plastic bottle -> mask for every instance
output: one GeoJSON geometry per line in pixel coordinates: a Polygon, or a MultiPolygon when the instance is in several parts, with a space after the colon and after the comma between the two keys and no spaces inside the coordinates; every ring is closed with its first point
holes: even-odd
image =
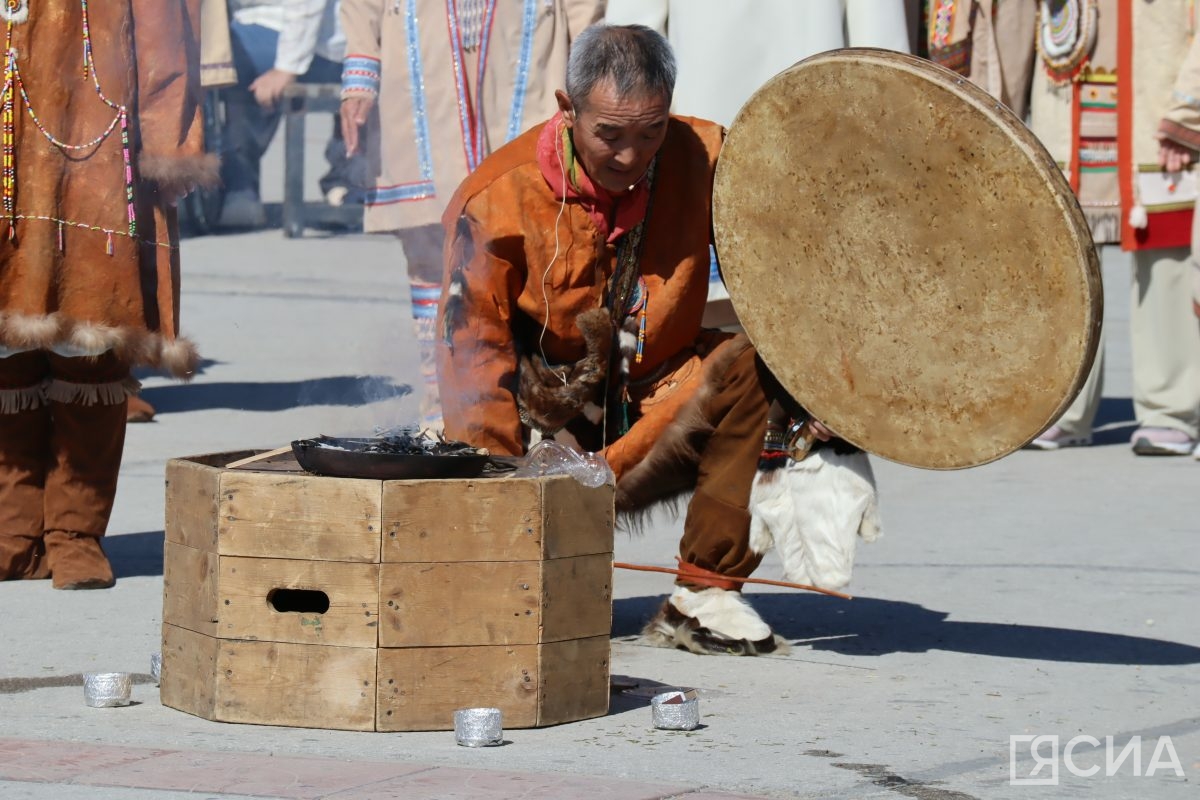
{"type": "Polygon", "coordinates": [[[520,464],[514,473],[514,477],[537,477],[563,474],[568,475],[588,488],[597,488],[606,484],[615,485],[615,476],[603,456],[598,453],[581,453],[561,443],[551,440],[542,440],[534,445],[522,459],[520,464]]]}

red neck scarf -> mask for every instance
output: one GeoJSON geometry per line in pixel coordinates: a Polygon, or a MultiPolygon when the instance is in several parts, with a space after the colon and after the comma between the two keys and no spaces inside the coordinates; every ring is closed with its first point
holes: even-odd
{"type": "Polygon", "coordinates": [[[580,162],[576,158],[571,137],[559,111],[544,127],[538,139],[536,153],[540,171],[558,200],[578,201],[610,244],[615,241],[643,220],[648,207],[649,195],[648,180],[643,176],[630,191],[622,194],[614,194],[593,183],[580,162]]]}

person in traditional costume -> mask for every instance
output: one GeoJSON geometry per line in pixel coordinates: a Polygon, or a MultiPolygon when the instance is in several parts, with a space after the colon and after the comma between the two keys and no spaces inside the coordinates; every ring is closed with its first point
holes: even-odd
{"type": "MultiPolygon", "coordinates": [[[[708,286],[713,176],[725,131],[714,122],[668,115],[676,76],[674,58],[664,37],[645,27],[600,25],[587,29],[573,45],[564,90],[555,93],[559,112],[489,156],[460,186],[442,217],[447,241],[439,330],[438,373],[447,436],[506,455],[521,455],[535,438],[555,438],[603,455],[615,474],[617,510],[628,514],[691,491],[679,552],[681,575],[673,592],[646,630],[653,642],[703,652],[754,654],[774,651],[780,645],[769,626],[740,595],[741,582],[760,564],[764,550],[751,541],[751,497],[770,420],[784,421],[771,409],[791,404],[744,335],[702,328],[708,286]]],[[[829,440],[829,429],[812,420],[813,435],[829,440]]],[[[858,531],[865,512],[859,507],[851,535],[858,531]]]]}
{"type": "Polygon", "coordinates": [[[808,0],[800,4],[791,0],[608,0],[605,21],[611,24],[643,24],[668,37],[680,68],[672,106],[673,113],[709,119],[729,127],[740,108],[765,82],[788,67],[814,54],[845,47],[874,47],[910,53],[910,35],[904,0],[808,0]]]}
{"type": "MultiPolygon", "coordinates": [[[[611,24],[643,24],[668,37],[679,64],[679,77],[672,103],[673,113],[709,119],[729,127],[740,108],[757,89],[782,70],[814,54],[843,47],[876,47],[909,53],[910,39],[905,3],[901,0],[722,0],[608,0],[605,20],[611,24]]],[[[715,257],[710,266],[709,298],[704,324],[728,327],[736,324],[736,318],[715,257]]]]}
{"type": "Polygon", "coordinates": [[[3,129],[2,218],[0,222],[0,579],[52,577],[55,589],[107,588],[115,579],[101,545],[113,503],[124,440],[131,367],[142,364],[183,378],[192,374],[198,357],[192,344],[179,336],[179,253],[174,204],[190,187],[216,179],[217,164],[203,153],[196,33],[199,29],[197,0],[126,0],[89,5],[86,1],[9,0],[0,9],[6,37],[4,97],[0,107],[3,129]]]}
{"type": "Polygon", "coordinates": [[[342,0],[341,18],[347,41],[347,57],[344,63],[342,121],[349,149],[364,149],[374,161],[374,185],[365,198],[364,231],[398,234],[407,264],[414,332],[420,349],[422,379],[421,425],[434,430],[442,427],[434,361],[435,324],[441,281],[441,261],[444,239],[438,220],[457,185],[493,150],[546,118],[555,108],[553,88],[544,77],[563,73],[570,43],[579,32],[603,16],[604,0],[524,0],[503,3],[491,0],[342,0]],[[358,130],[368,125],[361,143],[358,130]]]}
{"type": "MultiPolygon", "coordinates": [[[[317,84],[338,84],[341,78],[345,41],[339,26],[338,0],[230,0],[230,43],[238,82],[221,92],[224,115],[221,175],[224,192],[218,227],[250,229],[266,225],[266,214],[261,198],[261,162],[283,118],[282,98],[285,90],[294,83],[317,84]]],[[[334,129],[324,152],[329,169],[318,181],[328,205],[341,205],[361,190],[357,185],[366,181],[366,161],[347,157],[336,114],[334,129]]]]}
{"type": "Polygon", "coordinates": [[[918,52],[932,61],[965,76],[1010,108],[1023,122],[1027,119],[1035,60],[1035,31],[1038,15],[1037,4],[1032,0],[925,0],[926,36],[918,52]]]}
{"type": "MultiPolygon", "coordinates": [[[[1197,194],[1195,174],[1160,154],[1164,147],[1189,152],[1200,143],[1196,98],[1200,96],[1200,74],[1191,45],[1196,28],[1189,0],[1066,0],[1054,3],[1041,1],[1037,37],[1039,57],[1031,104],[1031,127],[1066,173],[1088,219],[1096,245],[1116,243],[1133,255],[1130,326],[1132,336],[1133,400],[1138,427],[1131,436],[1132,449],[1139,455],[1186,455],[1195,451],[1200,428],[1200,332],[1190,303],[1192,271],[1188,248],[1193,238],[1193,208],[1197,194]]],[[[1046,450],[1089,444],[1102,390],[1103,350],[1079,396],[1066,413],[1031,445],[1046,450]]]]}

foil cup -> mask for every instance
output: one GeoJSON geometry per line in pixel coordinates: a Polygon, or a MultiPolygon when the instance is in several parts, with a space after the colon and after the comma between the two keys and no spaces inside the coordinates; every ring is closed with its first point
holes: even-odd
{"type": "Polygon", "coordinates": [[[150,659],[150,671],[156,686],[160,684],[161,678],[162,657],[161,653],[152,653],[150,659]]]}
{"type": "Polygon", "coordinates": [[[96,708],[125,706],[129,704],[131,691],[131,677],[129,673],[89,673],[84,675],[84,687],[85,699],[87,706],[96,708]]]}
{"type": "Polygon", "coordinates": [[[454,716],[455,737],[458,745],[469,747],[482,747],[498,745],[502,743],[503,732],[501,711],[497,708],[468,708],[456,710],[454,716]]]}
{"type": "Polygon", "coordinates": [[[696,729],[699,725],[699,711],[698,696],[693,692],[670,691],[654,696],[651,701],[653,723],[655,728],[667,730],[681,730],[688,731],[696,729]]]}

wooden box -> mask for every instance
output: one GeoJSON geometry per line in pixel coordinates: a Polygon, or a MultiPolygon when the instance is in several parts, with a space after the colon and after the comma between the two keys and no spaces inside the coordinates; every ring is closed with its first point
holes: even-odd
{"type": "Polygon", "coordinates": [[[164,704],[211,720],[292,726],[385,731],[452,729],[455,708],[486,706],[500,707],[506,728],[537,727],[603,715],[608,710],[614,497],[611,487],[587,489],[570,478],[387,481],[309,476],[287,456],[233,470],[223,466],[249,453],[230,453],[171,460],[167,468],[161,697],[164,704]]]}

